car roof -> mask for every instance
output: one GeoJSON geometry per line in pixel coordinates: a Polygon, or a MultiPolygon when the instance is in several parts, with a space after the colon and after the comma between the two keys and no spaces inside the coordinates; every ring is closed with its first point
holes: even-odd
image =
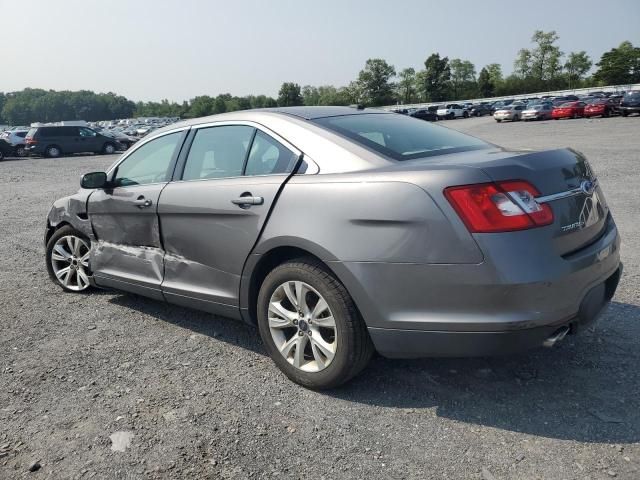
{"type": "Polygon", "coordinates": [[[382,110],[369,108],[340,106],[295,106],[293,107],[278,107],[258,109],[248,110],[245,112],[270,112],[290,115],[309,120],[337,116],[365,114],[386,114],[390,112],[382,110]]]}

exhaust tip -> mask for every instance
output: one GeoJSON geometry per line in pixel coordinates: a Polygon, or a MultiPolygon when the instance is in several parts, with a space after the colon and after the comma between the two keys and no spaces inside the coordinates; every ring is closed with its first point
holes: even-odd
{"type": "Polygon", "coordinates": [[[543,342],[543,346],[548,348],[553,347],[557,343],[565,338],[565,337],[569,331],[569,326],[563,326],[557,330],[549,337],[543,342]]]}

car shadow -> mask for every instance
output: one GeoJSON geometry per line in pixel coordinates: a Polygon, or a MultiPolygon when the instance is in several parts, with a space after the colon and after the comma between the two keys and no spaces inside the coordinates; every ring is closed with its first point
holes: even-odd
{"type": "MultiPolygon", "coordinates": [[[[376,356],[365,371],[343,387],[318,394],[360,404],[405,411],[410,414],[433,408],[438,416],[461,422],[551,438],[612,444],[640,442],[640,307],[613,301],[594,329],[567,338],[554,348],[533,350],[524,354],[499,357],[404,360],[391,360],[376,356]]],[[[110,302],[140,311],[159,319],[210,337],[266,355],[257,331],[244,323],[131,295],[124,294],[111,298],[110,302]]]]}

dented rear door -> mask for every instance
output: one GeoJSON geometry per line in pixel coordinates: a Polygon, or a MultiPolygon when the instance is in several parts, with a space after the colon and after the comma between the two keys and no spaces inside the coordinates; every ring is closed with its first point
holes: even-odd
{"type": "Polygon", "coordinates": [[[101,286],[116,288],[159,299],[163,298],[159,287],[162,281],[164,252],[160,237],[160,229],[157,211],[160,194],[172,174],[180,147],[184,139],[184,131],[178,131],[152,139],[137,148],[110,172],[111,188],[100,189],[92,193],[88,201],[88,214],[97,241],[92,245],[91,258],[91,267],[96,283],[101,286]]]}
{"type": "Polygon", "coordinates": [[[182,167],[179,163],[176,170],[182,170],[179,176],[162,191],[158,211],[165,254],[165,269],[162,290],[165,297],[170,302],[196,308],[239,319],[239,286],[244,263],[259,237],[280,190],[289,177],[300,157],[299,151],[250,124],[225,124],[194,128],[193,140],[182,167]]]}

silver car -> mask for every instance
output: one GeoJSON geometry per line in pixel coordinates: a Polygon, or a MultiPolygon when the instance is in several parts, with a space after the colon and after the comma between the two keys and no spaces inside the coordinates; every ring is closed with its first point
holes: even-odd
{"type": "Polygon", "coordinates": [[[528,106],[522,112],[521,118],[525,121],[534,120],[542,120],[551,119],[552,115],[553,105],[550,103],[541,103],[528,106]]]}
{"type": "Polygon", "coordinates": [[[526,107],[523,105],[518,105],[512,104],[512,105],[501,107],[495,111],[493,116],[495,120],[499,123],[505,120],[518,121],[522,119],[522,114],[526,107]]]}
{"type": "Polygon", "coordinates": [[[81,292],[94,287],[113,288],[242,320],[258,328],[268,354],[289,378],[309,388],[330,388],[347,381],[364,368],[374,351],[388,357],[467,356],[514,352],[543,345],[550,346],[594,321],[616,290],[621,271],[618,232],[598,182],[585,157],[569,148],[541,152],[505,150],[459,132],[405,116],[376,110],[341,107],[294,107],[237,112],[191,120],[159,130],[132,147],[106,171],[84,174],[79,192],[55,202],[45,223],[46,265],[52,279],[66,291],[81,292]]]}

